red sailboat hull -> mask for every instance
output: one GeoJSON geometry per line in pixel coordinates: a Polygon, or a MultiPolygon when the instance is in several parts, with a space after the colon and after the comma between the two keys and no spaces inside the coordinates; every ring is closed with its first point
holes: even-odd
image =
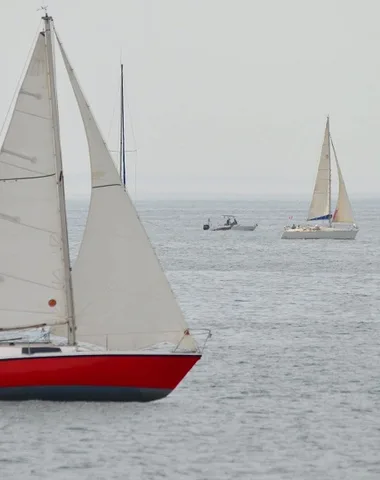
{"type": "Polygon", "coordinates": [[[84,354],[80,353],[36,356],[32,355],[9,358],[0,358],[0,400],[46,400],[69,401],[135,401],[146,402],[166,397],[181,381],[200,358],[201,354],[118,354],[105,352],[100,354],[96,353],[84,354]]]}

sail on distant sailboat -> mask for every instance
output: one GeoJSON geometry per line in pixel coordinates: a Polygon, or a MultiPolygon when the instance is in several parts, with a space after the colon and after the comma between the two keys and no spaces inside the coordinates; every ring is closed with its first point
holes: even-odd
{"type": "Polygon", "coordinates": [[[324,138],[316,181],[307,219],[308,222],[314,222],[314,225],[296,226],[296,225],[285,227],[281,239],[355,239],[359,229],[355,223],[351,204],[347,192],[344,180],[330,132],[330,121],[328,116],[326,124],[324,138]],[[334,213],[332,213],[331,186],[331,147],[332,147],[338,174],[339,188],[337,204],[334,213]],[[322,224],[327,221],[327,226],[322,224]]]}

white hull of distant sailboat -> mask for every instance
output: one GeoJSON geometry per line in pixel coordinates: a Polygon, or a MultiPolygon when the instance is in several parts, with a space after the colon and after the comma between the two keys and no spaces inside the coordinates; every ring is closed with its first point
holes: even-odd
{"type": "Polygon", "coordinates": [[[285,229],[283,233],[281,238],[290,240],[295,239],[308,239],[312,240],[321,239],[354,240],[358,232],[358,229],[354,227],[349,229],[340,229],[333,227],[323,227],[317,228],[313,227],[307,228],[309,227],[301,228],[296,228],[295,229],[289,228],[285,229]]]}
{"type": "Polygon", "coordinates": [[[298,226],[294,225],[285,227],[281,237],[283,239],[324,239],[347,240],[354,240],[359,230],[355,223],[352,209],[341,170],[336,153],[334,145],[331,138],[329,117],[327,119],[324,138],[315,186],[307,220],[307,221],[315,223],[298,226]],[[338,174],[339,184],[339,190],[337,204],[334,214],[332,214],[331,205],[331,145],[333,151],[338,174]]]}

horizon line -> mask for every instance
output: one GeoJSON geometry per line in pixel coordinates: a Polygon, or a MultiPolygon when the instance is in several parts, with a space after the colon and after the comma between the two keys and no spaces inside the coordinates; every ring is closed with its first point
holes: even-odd
{"type": "MultiPolygon", "coordinates": [[[[300,200],[310,199],[311,195],[307,193],[273,193],[258,194],[232,193],[209,193],[203,192],[198,194],[196,193],[185,193],[181,192],[165,193],[152,192],[152,193],[137,194],[137,201],[146,200],[197,200],[201,201],[208,200],[239,200],[252,199],[256,200],[267,199],[300,200]]],[[[349,196],[358,200],[366,200],[371,199],[376,200],[380,199],[380,193],[375,192],[367,193],[353,193],[349,196]]],[[[66,197],[67,200],[81,200],[90,199],[91,195],[90,193],[89,193],[71,195],[67,193],[66,197]]],[[[134,192],[131,192],[130,197],[135,202],[134,192]]]]}

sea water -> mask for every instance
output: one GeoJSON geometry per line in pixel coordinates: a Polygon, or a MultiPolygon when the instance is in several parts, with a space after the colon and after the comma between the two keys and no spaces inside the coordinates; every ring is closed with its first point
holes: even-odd
{"type": "MultiPolygon", "coordinates": [[[[172,201],[139,201],[138,209],[191,328],[211,328],[213,333],[201,360],[172,394],[162,401],[145,404],[97,403],[45,403],[36,401],[0,404],[0,479],[109,480],[252,480],[339,480],[378,480],[380,476],[380,243],[379,200],[358,200],[353,203],[359,230],[356,241],[288,241],[279,239],[284,225],[292,221],[300,222],[307,211],[307,201],[172,201]],[[201,229],[207,218],[226,214],[235,214],[242,224],[260,224],[254,232],[212,232],[201,229]]],[[[69,202],[70,234],[73,257],[77,251],[86,217],[87,202],[69,202]]]]}

